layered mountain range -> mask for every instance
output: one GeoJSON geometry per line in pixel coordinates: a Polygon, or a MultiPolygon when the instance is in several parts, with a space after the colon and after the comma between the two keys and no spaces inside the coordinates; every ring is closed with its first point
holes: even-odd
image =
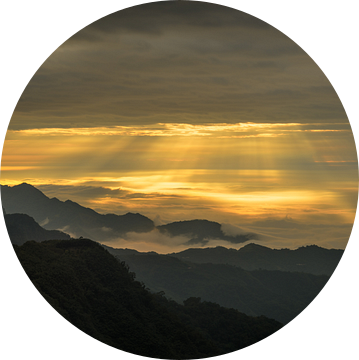
{"type": "MultiPolygon", "coordinates": [[[[131,232],[142,233],[150,232],[156,228],[154,222],[150,219],[138,213],[128,213],[123,215],[109,214],[100,214],[93,210],[82,206],[70,200],[62,201],[56,198],[49,198],[39,190],[33,186],[25,183],[11,187],[1,185],[1,195],[3,207],[8,214],[17,213],[24,213],[34,218],[36,222],[48,230],[59,230],[69,234],[73,237],[86,237],[98,241],[109,241],[121,237],[126,237],[126,234],[131,232]]],[[[244,234],[232,236],[226,235],[221,229],[221,224],[212,221],[204,220],[191,220],[171,223],[157,227],[160,233],[172,236],[184,235],[186,238],[185,242],[190,245],[197,244],[205,244],[208,240],[215,239],[227,241],[234,243],[241,243],[251,239],[256,236],[253,234],[244,234]]]]}
{"type": "Polygon", "coordinates": [[[107,215],[100,214],[93,210],[82,206],[77,203],[70,200],[62,201],[56,198],[49,198],[39,190],[33,186],[25,183],[12,187],[6,186],[1,186],[1,192],[2,204],[7,214],[16,213],[24,213],[34,218],[36,222],[48,230],[60,230],[69,234],[74,237],[87,237],[97,241],[102,240],[102,241],[121,236],[131,231],[140,232],[148,232],[155,228],[153,221],[140,214],[128,213],[124,215],[106,214],[107,215]]]}
{"type": "MultiPolygon", "coordinates": [[[[274,250],[255,244],[249,244],[238,250],[228,249],[222,247],[199,249],[188,249],[182,252],[163,255],[152,252],[144,253],[129,249],[116,249],[103,245],[108,252],[131,269],[150,292],[164,295],[168,298],[180,303],[191,297],[195,297],[218,304],[228,308],[233,308],[250,316],[258,316],[263,315],[276,320],[284,324],[290,321],[302,311],[322,289],[340,259],[342,251],[323,249],[316,246],[310,246],[294,250],[274,250]]],[[[36,242],[57,241],[61,239],[69,241],[75,240],[68,235],[57,230],[45,230],[32,218],[25,214],[6,214],[5,219],[10,238],[14,245],[26,245],[29,241],[36,242]]],[[[106,268],[107,264],[98,264],[106,268]]]]}
{"type": "MultiPolygon", "coordinates": [[[[129,232],[147,233],[156,229],[163,234],[167,234],[169,238],[184,235],[188,240],[188,245],[192,246],[197,243],[203,246],[208,239],[219,239],[235,243],[240,243],[250,240],[253,234],[247,234],[231,236],[224,234],[219,223],[206,220],[194,220],[174,222],[156,227],[152,220],[140,214],[128,213],[124,215],[107,214],[103,215],[69,200],[63,202],[55,198],[49,198],[34,186],[24,183],[13,187],[1,186],[2,203],[6,214],[5,218],[9,234],[12,242],[19,245],[29,240],[40,241],[54,239],[68,239],[72,237],[84,237],[101,242],[121,236],[125,237],[129,232]]],[[[232,265],[247,270],[254,270],[258,269],[305,272],[317,275],[331,275],[335,269],[344,251],[337,249],[326,249],[313,245],[299,248],[295,250],[283,249],[271,249],[261,245],[250,243],[237,250],[220,246],[209,248],[189,248],[181,252],[169,254],[170,256],[186,262],[201,264],[207,263],[232,265]]],[[[146,255],[135,250],[121,249],[116,249],[116,256],[125,257],[129,254],[140,256],[146,255]]]]}
{"type": "Polygon", "coordinates": [[[248,315],[255,316],[263,315],[277,320],[283,323],[287,323],[300,313],[314,298],[324,286],[329,279],[329,275],[317,275],[301,272],[294,272],[279,270],[254,270],[248,271],[241,267],[226,264],[224,258],[222,263],[200,263],[186,259],[175,257],[179,254],[160,255],[154,252],[142,253],[127,249],[115,249],[104,246],[108,251],[121,261],[129,265],[130,269],[135,272],[138,280],[143,282],[153,292],[162,292],[168,297],[180,303],[191,296],[199,297],[204,300],[217,303],[222,306],[236,309],[248,315]]]}

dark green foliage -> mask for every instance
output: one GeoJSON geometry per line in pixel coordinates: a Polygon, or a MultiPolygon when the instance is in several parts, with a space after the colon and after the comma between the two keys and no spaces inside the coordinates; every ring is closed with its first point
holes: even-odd
{"type": "Polygon", "coordinates": [[[263,339],[274,328],[278,327],[279,323],[275,320],[267,318],[263,316],[257,317],[251,317],[235,310],[222,307],[212,302],[201,302],[201,298],[197,297],[190,297],[184,301],[184,307],[171,300],[165,300],[162,304],[178,315],[184,323],[201,330],[211,341],[216,347],[221,348],[224,353],[230,352],[237,348],[243,348],[263,339]]]}
{"type": "Polygon", "coordinates": [[[144,284],[137,281],[127,265],[119,261],[98,244],[90,240],[78,239],[65,241],[28,242],[21,246],[14,246],[17,255],[27,274],[38,290],[57,311],[69,321],[83,331],[97,339],[112,346],[132,353],[155,358],[178,359],[200,358],[219,355],[250,345],[270,335],[281,327],[280,323],[263,317],[255,318],[244,315],[235,310],[224,309],[218,305],[189,299],[184,306],[168,300],[161,294],[152,294],[146,290],[144,284]]]}
{"type": "Polygon", "coordinates": [[[205,329],[217,347],[224,343],[227,352],[231,352],[233,348],[238,347],[243,348],[253,343],[253,338],[259,341],[264,338],[272,328],[278,326],[278,322],[262,317],[257,317],[253,318],[248,316],[233,309],[227,309],[211,302],[196,302],[185,305],[185,313],[192,319],[192,324],[205,329]]]}

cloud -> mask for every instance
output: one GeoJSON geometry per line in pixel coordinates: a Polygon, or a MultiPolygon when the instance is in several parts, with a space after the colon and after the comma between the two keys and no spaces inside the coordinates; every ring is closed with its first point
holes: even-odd
{"type": "Polygon", "coordinates": [[[199,124],[213,122],[237,123],[239,119],[244,122],[298,122],[316,121],[325,122],[346,121],[345,112],[335,92],[322,72],[301,48],[274,28],[258,19],[242,12],[213,4],[190,2],[158,2],[134,7],[115,13],[89,25],[66,42],[48,59],[34,76],[25,90],[19,102],[10,125],[10,129],[46,128],[51,127],[65,128],[125,125],[167,123],[188,123],[199,124]]]}
{"type": "Polygon", "coordinates": [[[47,224],[48,224],[50,220],[49,220],[48,216],[47,218],[38,224],[42,227],[43,227],[47,224]]]}
{"type": "Polygon", "coordinates": [[[327,215],[323,216],[311,213],[311,215],[301,221],[293,219],[288,216],[284,218],[269,218],[246,224],[245,229],[257,233],[257,238],[253,242],[268,246],[272,248],[289,248],[294,249],[303,246],[315,244],[327,248],[345,248],[347,242],[349,238],[352,228],[352,223],[343,223],[334,213],[332,217],[327,215]]]}
{"type": "Polygon", "coordinates": [[[69,231],[68,229],[70,228],[70,225],[65,225],[64,227],[56,229],[57,230],[65,233],[69,235],[70,235],[70,237],[74,238],[78,238],[78,235],[69,231]]]}
{"type": "Polygon", "coordinates": [[[131,232],[127,233],[124,237],[119,238],[115,238],[109,241],[103,242],[103,244],[113,247],[118,248],[126,248],[135,249],[139,251],[155,251],[161,253],[167,253],[176,251],[179,249],[183,250],[189,247],[185,244],[189,241],[189,237],[184,235],[172,237],[162,233],[155,229],[150,232],[144,233],[139,233],[131,232]]]}
{"type": "Polygon", "coordinates": [[[220,246],[222,247],[233,248],[237,249],[243,246],[248,243],[257,242],[261,243],[260,241],[256,241],[252,239],[247,239],[246,241],[239,243],[234,243],[229,241],[214,239],[210,239],[212,240],[208,240],[205,244],[201,245],[201,247],[205,247],[207,248],[212,247],[216,247],[220,246]]]}
{"type": "Polygon", "coordinates": [[[244,234],[248,232],[237,226],[230,224],[222,224],[221,227],[222,232],[226,235],[228,236],[232,236],[234,237],[238,235],[246,235],[244,234]]]}
{"type": "Polygon", "coordinates": [[[128,191],[123,190],[119,189],[112,189],[100,186],[81,185],[77,186],[73,185],[65,185],[45,184],[40,185],[36,185],[38,189],[43,192],[49,197],[57,197],[61,200],[74,199],[83,199],[103,197],[109,196],[110,197],[122,197],[127,195],[128,191]]]}
{"type": "Polygon", "coordinates": [[[158,213],[153,220],[153,221],[156,227],[157,226],[164,225],[165,223],[162,219],[160,215],[158,213]]]}
{"type": "Polygon", "coordinates": [[[235,11],[227,7],[206,3],[171,2],[166,2],[162,3],[156,2],[133,7],[111,14],[92,24],[69,39],[69,42],[87,42],[91,41],[96,42],[102,40],[104,36],[118,33],[122,34],[137,33],[147,37],[162,36],[165,31],[192,31],[196,29],[212,29],[221,30],[224,28],[246,28],[270,30],[270,26],[256,18],[248,15],[240,11],[235,11]]]}
{"type": "MultiPolygon", "coordinates": [[[[255,234],[237,234],[231,238],[216,239],[208,238],[197,238],[189,234],[185,234],[173,236],[170,235],[166,232],[161,232],[155,228],[154,230],[144,233],[129,232],[120,238],[118,237],[102,242],[106,245],[119,248],[126,248],[135,249],[139,251],[155,251],[161,253],[168,253],[182,250],[193,247],[215,246],[240,247],[239,244],[241,244],[257,238],[255,234]]],[[[228,227],[236,228],[237,227],[227,224],[228,227]]]]}
{"type": "Polygon", "coordinates": [[[114,230],[108,227],[105,227],[105,226],[100,229],[104,232],[110,232],[114,230]]]}
{"type": "MultiPolygon", "coordinates": [[[[343,106],[327,78],[309,56],[286,36],[269,25],[243,12],[203,2],[177,2],[173,1],[140,5],[108,16],[80,31],[56,50],[43,64],[24,91],[11,120],[2,157],[3,183],[32,182],[49,196],[72,200],[103,213],[139,212],[151,218],[161,215],[156,221],[166,222],[204,217],[214,221],[239,225],[239,229],[262,233],[262,241],[292,239],[294,243],[325,240],[323,234],[334,243],[340,238],[340,228],[333,228],[331,224],[349,222],[354,218],[357,196],[357,159],[354,141],[343,106]],[[282,220],[287,212],[305,224],[326,223],[333,232],[299,224],[297,220],[282,220]],[[266,222],[249,224],[255,218],[266,222]]],[[[237,228],[224,225],[225,232],[242,235],[237,228]]]]}
{"type": "Polygon", "coordinates": [[[98,127],[82,128],[57,128],[53,127],[49,128],[28,129],[20,130],[10,130],[10,132],[24,135],[37,136],[120,136],[141,137],[145,136],[152,137],[171,137],[176,136],[187,137],[191,136],[206,137],[229,138],[257,136],[267,136],[288,135],[294,132],[351,132],[350,124],[327,124],[316,123],[312,124],[290,123],[263,123],[243,122],[241,123],[212,123],[204,124],[170,123],[172,124],[160,123],[147,125],[127,126],[98,127]]]}
{"type": "Polygon", "coordinates": [[[266,228],[270,228],[283,229],[283,228],[288,229],[298,229],[296,228],[305,226],[302,222],[302,224],[294,220],[290,217],[287,215],[285,218],[281,219],[268,219],[256,221],[252,224],[255,226],[258,226],[266,228]]]}

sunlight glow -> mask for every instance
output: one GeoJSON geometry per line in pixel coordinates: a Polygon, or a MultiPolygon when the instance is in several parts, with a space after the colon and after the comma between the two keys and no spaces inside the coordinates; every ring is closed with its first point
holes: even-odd
{"type": "Polygon", "coordinates": [[[241,123],[231,124],[225,123],[205,124],[165,123],[160,123],[149,125],[127,126],[100,127],[82,128],[44,128],[16,130],[9,130],[13,133],[20,133],[25,135],[40,136],[44,135],[49,136],[149,136],[153,137],[172,136],[183,136],[187,137],[192,136],[220,137],[225,138],[258,137],[284,136],[291,132],[333,132],[350,131],[350,129],[306,129],[307,126],[323,126],[323,124],[278,123],[248,123],[241,123]]]}

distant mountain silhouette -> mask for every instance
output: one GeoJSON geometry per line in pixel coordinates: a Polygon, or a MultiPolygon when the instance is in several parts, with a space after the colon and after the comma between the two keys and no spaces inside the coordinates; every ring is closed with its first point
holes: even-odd
{"type": "Polygon", "coordinates": [[[33,240],[39,242],[47,240],[69,240],[70,236],[69,235],[57,230],[46,230],[39,225],[33,218],[25,214],[5,214],[5,221],[9,236],[12,243],[17,245],[21,245],[27,241],[33,240]]]}
{"type": "Polygon", "coordinates": [[[202,249],[196,248],[189,249],[176,253],[170,255],[182,260],[197,263],[227,264],[237,266],[247,270],[265,269],[270,270],[295,271],[304,272],[320,275],[321,274],[331,275],[334,271],[340,260],[343,254],[344,250],[336,249],[327,249],[319,247],[315,245],[301,247],[295,250],[285,249],[272,249],[253,243],[244,246],[238,250],[223,247],[207,248],[202,249]]]}
{"type": "Polygon", "coordinates": [[[173,222],[165,225],[157,226],[160,232],[165,233],[171,236],[175,236],[184,235],[190,238],[188,242],[189,245],[194,244],[200,244],[204,245],[211,239],[216,239],[225,240],[235,244],[242,243],[255,238],[255,234],[244,234],[233,236],[225,235],[221,229],[221,224],[212,221],[204,220],[190,220],[184,221],[173,222]]]}
{"type": "Polygon", "coordinates": [[[2,204],[7,214],[18,213],[23,213],[32,217],[42,226],[46,229],[51,230],[59,229],[75,237],[88,237],[94,240],[103,241],[121,236],[130,231],[139,232],[146,232],[151,231],[154,227],[153,221],[140,214],[128,213],[124,215],[107,214],[105,215],[100,214],[89,208],[86,208],[72,201],[68,200],[64,202],[54,198],[49,198],[33,186],[25,183],[12,187],[6,186],[1,186],[1,190],[2,204]]]}
{"type": "MultiPolygon", "coordinates": [[[[249,271],[256,270],[273,270],[310,273],[316,275],[326,275],[331,276],[345,251],[341,249],[327,249],[314,245],[304,246],[294,250],[286,249],[272,249],[258,244],[250,243],[239,249],[240,250],[226,248],[221,246],[210,248],[190,248],[180,252],[163,255],[173,257],[185,262],[197,264],[206,264],[208,263],[229,265],[239,267],[249,271]]],[[[131,249],[115,249],[111,247],[106,247],[111,253],[119,257],[126,257],[132,255],[159,255],[155,252],[141,252],[131,249]]]]}
{"type": "MultiPolygon", "coordinates": [[[[153,221],[143,215],[130,213],[123,215],[108,214],[104,215],[100,214],[93,210],[82,206],[77,203],[70,200],[62,201],[56,198],[49,198],[39,190],[33,186],[23,182],[22,184],[11,187],[4,185],[1,186],[1,193],[3,208],[7,213],[25,213],[32,217],[42,226],[46,229],[51,230],[57,229],[67,233],[74,237],[86,237],[98,241],[107,241],[123,236],[129,232],[149,232],[155,228],[153,221]]],[[[228,241],[235,244],[244,242],[256,238],[256,234],[244,234],[232,236],[224,234],[219,223],[206,220],[189,220],[187,221],[181,221],[159,226],[157,228],[162,233],[164,233],[171,237],[181,235],[186,237],[185,243],[189,245],[197,244],[204,245],[210,240],[221,240],[228,241]]]]}
{"type": "Polygon", "coordinates": [[[142,253],[126,249],[114,249],[106,247],[109,252],[129,265],[130,269],[136,273],[138,280],[144,282],[152,292],[164,292],[166,296],[180,303],[190,296],[199,297],[206,301],[215,302],[222,306],[236,309],[251,316],[263,315],[277,320],[283,323],[289,322],[308,306],[325,285],[329,278],[328,276],[294,272],[259,270],[249,271],[231,265],[207,263],[197,264],[181,260],[172,256],[153,253],[142,253]]]}

